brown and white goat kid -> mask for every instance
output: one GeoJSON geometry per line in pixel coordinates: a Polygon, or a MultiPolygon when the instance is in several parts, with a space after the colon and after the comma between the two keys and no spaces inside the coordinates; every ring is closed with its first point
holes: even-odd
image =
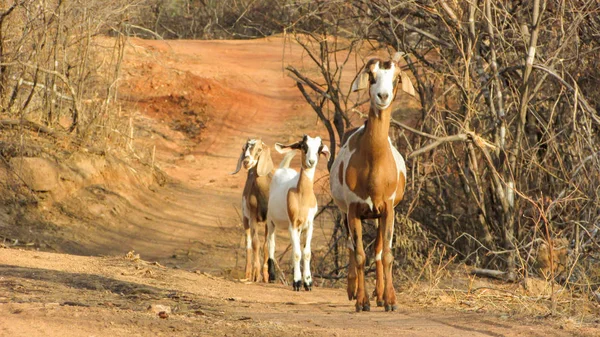
{"type": "MultiPolygon", "coordinates": [[[[273,164],[269,147],[259,139],[249,139],[243,147],[238,161],[236,170],[230,174],[235,174],[240,171],[242,164],[248,170],[246,183],[243,191],[242,200],[242,207],[243,223],[246,234],[246,262],[245,275],[246,279],[255,282],[259,280],[260,271],[259,244],[257,229],[259,223],[265,223],[267,214],[268,206],[269,188],[273,174],[273,164]]],[[[268,276],[265,269],[262,274],[265,282],[268,276]]]]}
{"type": "Polygon", "coordinates": [[[356,298],[356,311],[370,311],[369,297],[366,289],[364,277],[365,255],[362,236],[362,219],[377,219],[377,234],[375,246],[376,256],[376,292],[378,306],[385,306],[386,311],[397,309],[395,292],[392,281],[392,266],[394,258],[391,251],[395,215],[394,208],[403,198],[406,180],[406,169],[404,159],[392,144],[388,134],[392,110],[391,105],[400,83],[404,91],[414,95],[414,89],[410,80],[400,69],[398,53],[392,60],[370,59],[353,84],[353,92],[369,86],[370,106],[368,118],[364,125],[357,129],[349,131],[344,137],[345,141],[331,168],[330,175],[330,186],[334,201],[345,214],[345,222],[349,237],[348,244],[350,261],[349,266],[347,291],[349,300],[356,298]]]}
{"type": "Polygon", "coordinates": [[[313,221],[318,209],[317,200],[313,189],[314,177],[320,153],[324,155],[329,159],[330,153],[328,147],[323,144],[320,137],[313,138],[305,135],[301,141],[286,146],[278,143],[274,146],[279,153],[287,153],[279,167],[275,172],[270,186],[269,205],[267,220],[267,227],[268,231],[267,238],[269,253],[269,259],[264,263],[268,265],[269,281],[274,282],[276,277],[274,260],[275,244],[275,228],[287,226],[290,234],[294,267],[293,284],[293,289],[299,292],[302,281],[306,291],[312,290],[312,278],[310,269],[311,249],[311,243],[313,228],[313,221]],[[302,155],[300,173],[288,167],[296,152],[291,150],[300,150],[302,155]],[[301,250],[301,232],[306,233],[305,248],[301,250]],[[301,275],[300,261],[302,257],[304,264],[301,275]]]}

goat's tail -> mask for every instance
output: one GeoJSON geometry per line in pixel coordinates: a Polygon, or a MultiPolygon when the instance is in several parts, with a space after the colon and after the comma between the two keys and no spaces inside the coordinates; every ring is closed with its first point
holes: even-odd
{"type": "Polygon", "coordinates": [[[291,161],[294,157],[295,156],[297,151],[291,151],[287,153],[282,160],[279,166],[279,168],[289,168],[291,161]]]}

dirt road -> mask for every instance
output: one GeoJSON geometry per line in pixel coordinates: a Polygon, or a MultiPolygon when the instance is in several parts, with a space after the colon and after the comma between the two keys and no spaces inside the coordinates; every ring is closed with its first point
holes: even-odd
{"type": "MultiPolygon", "coordinates": [[[[125,62],[122,91],[136,126],[134,147],[139,153],[155,151],[157,165],[171,177],[166,185],[139,186],[132,180],[123,181],[118,173],[105,177],[105,189],[88,190],[74,196],[70,206],[87,216],[61,225],[78,244],[76,248],[56,250],[85,256],[0,248],[0,336],[356,336],[363,335],[404,336],[568,336],[575,333],[593,335],[597,330],[551,324],[548,319],[525,320],[490,314],[483,311],[427,308],[400,292],[400,312],[386,313],[379,307],[368,313],[354,313],[354,303],[347,300],[344,289],[323,287],[323,281],[311,292],[293,292],[287,285],[251,284],[239,280],[243,270],[242,230],[238,213],[245,175],[230,176],[246,137],[262,136],[267,144],[293,140],[305,133],[326,136],[325,132],[291,80],[281,70],[288,63],[301,64],[301,49],[278,38],[249,41],[131,41],[125,62]],[[198,137],[189,139],[189,132],[198,137]]],[[[317,255],[324,247],[331,225],[323,221],[317,224],[313,246],[317,255]]],[[[278,233],[278,254],[283,254],[288,243],[286,233],[278,233]]],[[[321,164],[316,183],[326,192],[325,165],[321,164]]]]}
{"type": "Polygon", "coordinates": [[[462,313],[421,308],[412,305],[403,298],[400,312],[386,313],[379,307],[368,313],[354,313],[353,303],[347,300],[342,289],[317,288],[312,292],[294,292],[288,287],[277,285],[252,284],[227,280],[207,274],[174,269],[128,257],[88,257],[3,249],[0,253],[0,304],[0,335],[5,336],[240,336],[358,336],[374,333],[384,336],[568,336],[569,332],[557,330],[538,324],[511,321],[474,313],[462,313]],[[161,319],[154,310],[158,304],[172,309],[167,318],[161,319]]]}

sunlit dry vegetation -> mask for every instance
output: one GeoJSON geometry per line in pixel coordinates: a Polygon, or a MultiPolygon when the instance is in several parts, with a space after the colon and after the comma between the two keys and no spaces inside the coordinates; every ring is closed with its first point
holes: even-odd
{"type": "MultiPolygon", "coordinates": [[[[599,34],[598,5],[593,1],[484,1],[459,3],[443,1],[359,1],[354,3],[332,2],[304,5],[302,12],[311,12],[305,20],[321,19],[319,28],[307,31],[298,24],[292,27],[295,37],[321,71],[317,74],[305,74],[293,67],[288,67],[300,90],[328,129],[333,150],[365,99],[349,94],[349,82],[341,80],[343,72],[356,71],[355,51],[371,47],[372,53],[401,51],[418,89],[420,107],[417,115],[409,107],[398,105],[395,139],[407,155],[411,188],[405,201],[398,208],[398,239],[405,238],[396,250],[400,267],[412,261],[431,263],[431,244],[445,246],[443,256],[476,267],[472,273],[514,282],[533,276],[554,280],[595,299],[600,279],[597,273],[598,245],[600,158],[598,100],[600,93],[591,79],[598,75],[599,34]],[[429,251],[418,244],[424,231],[429,241],[429,251]],[[407,238],[404,234],[416,228],[407,238]]],[[[332,240],[333,244],[344,238],[340,231],[332,240]]]]}

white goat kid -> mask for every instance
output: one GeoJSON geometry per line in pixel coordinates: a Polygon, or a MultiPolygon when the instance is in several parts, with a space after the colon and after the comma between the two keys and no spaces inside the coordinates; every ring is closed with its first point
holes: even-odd
{"type": "Polygon", "coordinates": [[[318,209],[317,200],[313,190],[314,176],[320,153],[324,155],[329,159],[330,153],[328,147],[323,144],[320,137],[313,138],[305,135],[301,141],[288,145],[276,144],[275,149],[281,153],[287,153],[275,172],[270,186],[269,205],[267,220],[267,238],[269,253],[269,257],[262,269],[268,268],[269,282],[274,282],[276,277],[274,260],[275,244],[275,227],[288,227],[290,234],[293,251],[292,257],[294,266],[293,289],[299,292],[302,282],[306,291],[312,290],[312,278],[310,269],[311,249],[311,243],[313,228],[313,221],[318,209]],[[291,150],[301,150],[302,157],[300,173],[288,167],[296,152],[291,150]],[[301,251],[301,235],[303,231],[306,235],[304,249],[301,251]],[[302,257],[304,264],[301,275],[300,262],[302,257]]]}
{"type": "MultiPolygon", "coordinates": [[[[273,164],[270,153],[269,147],[259,139],[249,139],[243,147],[238,161],[236,171],[230,174],[237,174],[243,165],[248,171],[247,179],[242,196],[242,206],[243,222],[246,234],[246,279],[255,282],[259,280],[260,271],[259,244],[257,229],[259,223],[265,223],[267,214],[268,204],[269,188],[273,173],[273,164]]],[[[263,280],[267,282],[266,268],[263,272],[263,280]]],[[[265,250],[265,261],[266,259],[266,248],[265,250]]]]}

